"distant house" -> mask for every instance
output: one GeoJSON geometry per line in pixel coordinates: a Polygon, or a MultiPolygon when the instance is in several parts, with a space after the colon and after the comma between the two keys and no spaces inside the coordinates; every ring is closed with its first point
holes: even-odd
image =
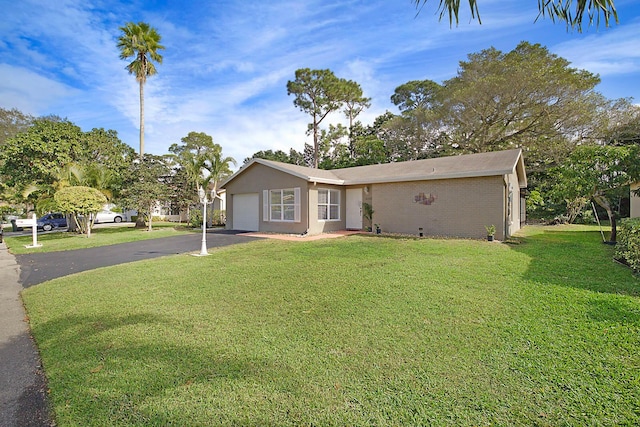
{"type": "Polygon", "coordinates": [[[521,150],[512,150],[329,170],[316,169],[261,159],[254,159],[221,184],[227,195],[227,229],[298,234],[315,234],[346,229],[361,230],[371,225],[364,221],[363,203],[368,203],[373,209],[373,223],[379,224],[383,232],[419,235],[481,238],[486,236],[485,226],[496,225],[496,239],[504,239],[520,229],[525,217],[523,189],[528,185],[521,150]]]}
{"type": "Polygon", "coordinates": [[[640,189],[640,183],[636,183],[631,185],[630,206],[630,218],[640,217],[640,196],[635,195],[634,192],[640,189]]]}

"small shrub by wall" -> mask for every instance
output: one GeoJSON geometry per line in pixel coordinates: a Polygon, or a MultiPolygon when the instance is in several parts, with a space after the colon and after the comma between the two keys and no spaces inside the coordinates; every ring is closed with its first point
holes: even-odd
{"type": "Polygon", "coordinates": [[[192,209],[190,212],[189,222],[190,226],[195,228],[200,227],[202,226],[203,218],[202,213],[203,212],[197,209],[192,209]]]}
{"type": "Polygon", "coordinates": [[[226,211],[224,210],[213,210],[211,222],[212,222],[212,225],[216,226],[225,225],[226,219],[226,211]]]}
{"type": "Polygon", "coordinates": [[[617,241],[615,255],[616,259],[628,265],[633,269],[635,273],[640,273],[640,218],[633,218],[631,219],[625,219],[619,222],[617,241]]]}

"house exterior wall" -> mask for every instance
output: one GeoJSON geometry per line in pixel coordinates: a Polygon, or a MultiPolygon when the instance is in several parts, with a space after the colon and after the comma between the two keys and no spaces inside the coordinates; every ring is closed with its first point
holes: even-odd
{"type": "Polygon", "coordinates": [[[308,219],[309,225],[308,234],[319,234],[334,231],[346,229],[346,187],[326,184],[316,184],[310,183],[308,190],[308,212],[309,216],[308,219]],[[318,190],[323,189],[338,190],[340,193],[340,220],[318,220],[318,190]]]}
{"type": "Polygon", "coordinates": [[[636,183],[631,185],[630,206],[630,216],[631,218],[640,217],[640,197],[633,194],[633,190],[634,191],[640,188],[640,183],[636,183]]]}
{"type": "MultiPolygon", "coordinates": [[[[420,226],[425,236],[445,236],[469,238],[486,238],[485,226],[496,225],[496,239],[504,239],[506,230],[504,216],[506,208],[506,192],[505,177],[501,176],[490,177],[468,178],[377,184],[371,186],[371,203],[374,211],[373,222],[380,225],[383,232],[410,234],[418,235],[420,226]]],[[[517,209],[511,209],[515,219],[519,214],[519,201],[517,209]]],[[[520,188],[514,184],[515,189],[520,188]]]]}
{"type": "Polygon", "coordinates": [[[233,194],[259,193],[259,231],[268,232],[301,234],[307,230],[308,206],[308,184],[305,180],[277,170],[258,164],[254,164],[234,180],[225,185],[226,193],[226,229],[234,229],[233,220],[233,194]],[[300,187],[300,222],[280,222],[264,221],[263,216],[264,203],[263,196],[263,190],[296,188],[300,187]]]}

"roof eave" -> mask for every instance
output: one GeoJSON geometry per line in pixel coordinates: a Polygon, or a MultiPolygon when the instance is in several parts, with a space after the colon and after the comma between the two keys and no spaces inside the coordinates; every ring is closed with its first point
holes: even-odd
{"type": "Polygon", "coordinates": [[[394,182],[422,181],[433,180],[468,178],[486,177],[493,176],[501,176],[509,174],[513,172],[513,170],[497,170],[495,171],[482,171],[460,172],[445,174],[421,175],[397,177],[395,178],[392,177],[365,179],[345,180],[345,185],[351,185],[374,184],[394,182]]]}

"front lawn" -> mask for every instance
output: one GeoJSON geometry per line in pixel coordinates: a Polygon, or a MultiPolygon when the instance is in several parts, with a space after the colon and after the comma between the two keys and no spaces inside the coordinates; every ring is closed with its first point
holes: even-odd
{"type": "Polygon", "coordinates": [[[110,227],[93,229],[89,238],[82,234],[71,232],[38,233],[37,240],[42,246],[38,248],[26,248],[25,246],[32,244],[32,234],[25,234],[17,236],[5,237],[5,242],[11,253],[16,254],[51,252],[89,248],[149,239],[168,237],[193,232],[191,229],[177,227],[177,223],[161,222],[154,222],[150,233],[147,229],[137,229],[131,224],[125,224],[110,227]]]}
{"type": "Polygon", "coordinates": [[[595,228],[558,227],[548,228],[528,227],[519,244],[508,245],[481,241],[386,238],[359,236],[304,242],[263,240],[212,251],[215,255],[202,258],[180,255],[97,270],[51,281],[25,290],[23,295],[49,382],[51,400],[58,425],[300,426],[511,425],[639,425],[640,421],[640,283],[628,269],[612,262],[612,247],[603,244],[595,228]]]}

